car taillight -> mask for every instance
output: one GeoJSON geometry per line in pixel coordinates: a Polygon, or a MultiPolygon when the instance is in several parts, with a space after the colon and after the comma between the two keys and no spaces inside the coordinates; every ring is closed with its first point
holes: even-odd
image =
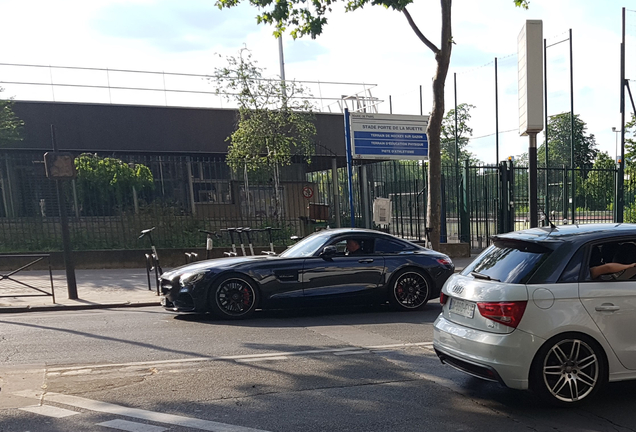
{"type": "Polygon", "coordinates": [[[478,302],[477,304],[480,314],[484,317],[500,323],[513,328],[517,327],[524,313],[528,301],[517,301],[515,302],[478,302]]]}
{"type": "Polygon", "coordinates": [[[452,261],[450,258],[446,257],[447,258],[439,258],[436,260],[439,264],[446,265],[452,265],[452,261]]]}
{"type": "Polygon", "coordinates": [[[440,296],[439,298],[441,306],[446,304],[448,300],[448,296],[446,295],[442,292],[440,292],[440,296]]]}

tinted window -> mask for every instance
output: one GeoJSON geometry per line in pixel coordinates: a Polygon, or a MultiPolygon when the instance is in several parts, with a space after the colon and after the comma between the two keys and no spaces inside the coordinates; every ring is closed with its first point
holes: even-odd
{"type": "Polygon", "coordinates": [[[415,249],[414,248],[399,242],[387,239],[380,238],[376,239],[375,246],[375,253],[382,254],[393,254],[402,252],[415,249]]]}
{"type": "MultiPolygon", "coordinates": [[[[358,254],[370,254],[373,249],[373,239],[363,238],[350,238],[356,241],[360,245],[360,249],[358,254]]],[[[347,239],[342,239],[331,243],[330,245],[335,246],[337,251],[337,255],[345,255],[347,250],[347,239]]]]}
{"type": "Polygon", "coordinates": [[[578,282],[581,269],[581,265],[583,261],[583,256],[584,248],[580,248],[577,252],[572,258],[563,272],[557,283],[561,283],[578,282]]]}
{"type": "Polygon", "coordinates": [[[532,243],[509,241],[494,241],[496,242],[487,249],[462,272],[463,275],[470,275],[472,271],[486,278],[508,283],[522,284],[527,282],[538,267],[542,264],[549,254],[550,250],[541,246],[532,243]]]}
{"type": "Polygon", "coordinates": [[[290,258],[299,257],[305,257],[314,255],[317,251],[325,242],[328,237],[328,234],[313,234],[301,240],[297,243],[293,245],[279,255],[282,257],[286,257],[290,258]]]}

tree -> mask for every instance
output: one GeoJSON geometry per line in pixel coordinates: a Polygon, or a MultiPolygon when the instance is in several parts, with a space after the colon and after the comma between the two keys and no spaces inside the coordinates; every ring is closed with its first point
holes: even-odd
{"type": "Polygon", "coordinates": [[[116,158],[102,158],[94,154],[84,153],[75,159],[75,165],[77,172],[77,186],[78,198],[84,213],[92,216],[109,214],[115,205],[122,208],[132,203],[133,186],[137,192],[153,187],[153,177],[149,168],[141,164],[130,165],[116,158]]]}
{"type": "Polygon", "coordinates": [[[228,65],[215,71],[217,93],[224,94],[227,99],[236,101],[239,106],[237,128],[228,139],[231,143],[228,149],[227,162],[230,167],[238,172],[242,171],[245,179],[245,191],[249,206],[249,186],[248,172],[266,169],[272,175],[275,201],[275,216],[281,217],[280,176],[280,167],[291,164],[293,155],[301,156],[308,164],[315,150],[314,139],[316,132],[312,104],[306,99],[308,92],[304,87],[292,81],[271,80],[263,78],[263,71],[252,58],[250,51],[244,48],[240,50],[239,57],[227,57],[228,65]]]}
{"type": "Polygon", "coordinates": [[[616,165],[611,156],[606,152],[600,152],[595,160],[593,168],[589,173],[584,183],[584,187],[586,207],[592,210],[607,210],[614,199],[616,165]]]}
{"type": "MultiPolygon", "coordinates": [[[[552,116],[548,119],[548,149],[549,167],[560,167],[564,165],[567,167],[572,167],[571,158],[571,126],[570,113],[564,113],[552,116]]],[[[574,167],[581,167],[590,166],[596,158],[598,152],[597,145],[594,135],[586,135],[587,125],[578,115],[574,115],[574,167]]],[[[544,142],[537,151],[537,157],[539,165],[545,166],[545,139],[544,142]]]]}
{"type": "MultiPolygon", "coordinates": [[[[451,13],[452,0],[440,0],[441,8],[441,36],[439,46],[428,39],[418,27],[407,8],[415,0],[343,0],[347,12],[354,11],[368,5],[378,5],[403,13],[409,25],[423,44],[433,52],[437,65],[437,69],[432,82],[433,94],[433,104],[427,130],[429,146],[429,185],[437,185],[429,188],[428,197],[427,225],[434,230],[431,238],[434,249],[439,249],[441,221],[441,149],[440,144],[441,128],[444,115],[444,87],[449,67],[453,42],[452,38],[451,13]]],[[[256,17],[258,23],[275,24],[274,35],[279,38],[288,26],[292,26],[291,35],[296,38],[306,35],[315,38],[322,33],[323,27],[327,22],[326,16],[331,10],[331,5],[339,0],[314,0],[310,3],[303,0],[245,0],[262,11],[256,17]]],[[[242,0],[216,0],[216,5],[220,8],[237,6],[242,0]]],[[[515,5],[528,9],[528,0],[514,0],[515,5]]]]}
{"type": "MultiPolygon", "coordinates": [[[[0,146],[4,146],[15,142],[21,140],[21,134],[24,123],[22,120],[17,117],[13,111],[13,101],[10,99],[6,100],[4,99],[0,99],[0,146]]],[[[5,90],[0,86],[0,93],[5,90]]]]}
{"type": "Polygon", "coordinates": [[[455,138],[455,109],[450,110],[443,119],[441,131],[441,156],[442,162],[449,164],[460,163],[465,159],[475,160],[475,156],[465,148],[468,144],[472,135],[473,130],[468,124],[471,118],[470,110],[477,107],[470,104],[462,103],[457,106],[457,127],[458,135],[457,139],[458,157],[456,161],[455,138]]]}
{"type": "Polygon", "coordinates": [[[636,114],[632,112],[631,116],[631,120],[624,126],[626,136],[625,141],[625,161],[627,165],[632,166],[636,166],[636,114]],[[626,137],[628,133],[631,134],[631,138],[626,137]]]}

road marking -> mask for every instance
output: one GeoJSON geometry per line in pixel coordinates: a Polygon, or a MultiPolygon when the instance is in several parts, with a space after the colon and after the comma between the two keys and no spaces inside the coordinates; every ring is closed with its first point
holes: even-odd
{"type": "Polygon", "coordinates": [[[342,352],[334,353],[334,355],[341,356],[351,355],[364,354],[369,354],[372,352],[369,350],[360,350],[358,351],[354,351],[342,352]]]}
{"type": "Polygon", "coordinates": [[[132,422],[124,420],[119,419],[98,423],[97,425],[125,431],[130,432],[162,432],[168,430],[168,429],[162,427],[132,422]]]}
{"type": "Polygon", "coordinates": [[[360,349],[370,345],[390,345],[399,342],[392,338],[383,336],[353,325],[328,325],[324,326],[316,325],[314,326],[306,326],[307,329],[323,336],[346,343],[353,346],[356,346],[360,349]]]}
{"type": "Polygon", "coordinates": [[[76,370],[112,368],[131,367],[144,367],[160,365],[179,365],[185,363],[189,363],[206,362],[224,360],[238,360],[253,359],[273,357],[285,357],[337,353],[365,350],[377,351],[382,350],[391,350],[403,348],[418,347],[432,347],[433,342],[422,342],[420,343],[403,343],[382,345],[362,346],[354,346],[342,348],[307,350],[292,352],[275,352],[229,356],[203,357],[156,361],[136,362],[113,364],[102,364],[86,366],[59,367],[47,369],[47,374],[52,373],[76,370]]]}
{"type": "MultiPolygon", "coordinates": [[[[140,419],[154,422],[186,427],[213,432],[267,432],[267,431],[193,418],[149,411],[141,409],[127,407],[80,397],[55,393],[46,393],[41,396],[41,400],[45,401],[58,403],[92,411],[140,419]]],[[[25,391],[20,393],[20,396],[29,397],[40,397],[37,393],[25,391]]]]}
{"type": "Polygon", "coordinates": [[[80,412],[65,409],[52,406],[44,405],[39,405],[35,406],[32,406],[20,408],[21,410],[49,417],[62,418],[78,414],[80,414],[80,412]]]}
{"type": "Polygon", "coordinates": [[[238,363],[263,362],[261,361],[271,361],[288,360],[289,358],[285,356],[273,356],[269,357],[258,358],[244,359],[240,359],[234,360],[238,363]]]}

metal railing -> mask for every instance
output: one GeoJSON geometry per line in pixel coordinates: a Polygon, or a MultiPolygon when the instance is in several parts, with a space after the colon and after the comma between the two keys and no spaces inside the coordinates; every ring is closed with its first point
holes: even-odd
{"type": "MultiPolygon", "coordinates": [[[[232,172],[222,158],[137,154],[109,154],[132,166],[145,165],[152,174],[151,184],[143,189],[117,188],[108,184],[92,186],[80,178],[66,184],[65,191],[73,250],[136,249],[144,244],[137,239],[139,231],[149,226],[156,226],[157,249],[199,247],[202,241],[200,231],[221,232],[229,227],[251,227],[254,245],[288,246],[291,236],[304,236],[320,228],[350,225],[349,193],[346,167],[330,155],[319,155],[325,160],[311,164],[295,163],[280,170],[280,191],[276,195],[268,173],[250,173],[247,182],[243,174],[232,172]],[[262,228],[274,227],[272,240],[262,228]]],[[[507,163],[499,166],[465,164],[461,166],[442,165],[442,242],[470,242],[474,249],[485,248],[492,234],[528,227],[528,168],[507,163]]],[[[37,252],[61,249],[61,234],[58,205],[53,182],[45,176],[41,152],[0,152],[0,253],[37,252]]],[[[353,168],[354,225],[378,228],[407,239],[423,241],[426,231],[428,186],[427,163],[418,161],[391,161],[368,163],[356,161],[353,168]],[[393,206],[388,227],[373,225],[372,207],[375,198],[389,198],[393,206]]],[[[538,206],[541,212],[556,224],[613,221],[613,205],[616,193],[617,169],[551,167],[538,172],[538,206]],[[573,174],[576,182],[576,197],[570,197],[573,174]]],[[[625,191],[625,221],[636,221],[636,176],[627,171],[625,191]]],[[[218,247],[230,247],[230,237],[225,235],[215,242],[218,247]]]]}
{"type": "Polygon", "coordinates": [[[49,254],[14,254],[12,255],[0,255],[0,262],[3,268],[10,266],[14,269],[8,271],[8,273],[0,273],[0,298],[51,296],[54,305],[55,303],[54,285],[49,254]],[[50,284],[50,292],[40,284],[45,280],[40,276],[30,275],[22,272],[32,269],[45,260],[47,260],[48,271],[50,284]]]}

